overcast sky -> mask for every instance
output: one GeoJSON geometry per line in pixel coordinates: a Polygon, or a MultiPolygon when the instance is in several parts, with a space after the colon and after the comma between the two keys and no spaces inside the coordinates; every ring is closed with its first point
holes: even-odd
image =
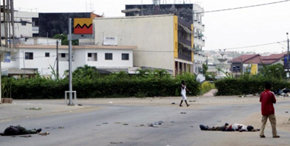
{"type": "MultiPolygon", "coordinates": [[[[212,13],[204,13],[203,22],[205,25],[205,38],[206,44],[204,50],[214,50],[223,49],[241,51],[255,51],[259,53],[264,52],[280,53],[287,50],[286,39],[286,32],[290,32],[290,2],[285,2],[283,3],[259,7],[244,9],[212,13]],[[269,43],[273,43],[276,44],[254,47],[249,47],[237,49],[230,49],[235,48],[260,44],[267,44],[269,43]],[[276,43],[275,42],[286,41],[282,43],[276,43]]],[[[85,12],[92,11],[100,15],[104,14],[105,17],[125,16],[121,12],[121,10],[125,9],[125,4],[145,4],[152,3],[152,0],[14,0],[15,9],[26,11],[49,12],[85,12]]],[[[188,3],[196,3],[203,7],[205,11],[228,8],[258,4],[272,2],[281,0],[204,0],[161,0],[162,3],[181,3],[184,1],[188,3]]]]}

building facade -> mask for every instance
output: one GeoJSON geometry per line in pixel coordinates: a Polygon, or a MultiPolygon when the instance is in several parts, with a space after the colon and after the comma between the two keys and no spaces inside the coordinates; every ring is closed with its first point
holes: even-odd
{"type": "MultiPolygon", "coordinates": [[[[149,16],[124,17],[116,18],[102,18],[94,19],[95,37],[95,45],[117,45],[115,46],[123,45],[138,46],[134,51],[134,67],[140,67],[160,69],[165,69],[170,73],[174,75],[183,72],[192,72],[193,51],[189,49],[192,44],[188,41],[182,40],[178,35],[178,31],[185,31],[185,28],[181,28],[179,21],[177,16],[171,15],[154,15],[149,16]],[[181,47],[181,43],[185,45],[181,47]],[[188,46],[188,48],[184,47],[185,46],[188,46]]],[[[185,35],[182,37],[190,37],[190,35],[185,35]]],[[[190,31],[188,27],[186,28],[190,31]]]]}
{"type": "MultiPolygon", "coordinates": [[[[17,46],[18,50],[16,54],[12,56],[10,60],[2,61],[2,71],[6,74],[10,76],[29,76],[38,73],[43,76],[50,77],[53,75],[52,71],[56,71],[56,67],[58,63],[59,69],[59,74],[61,78],[65,76],[65,71],[68,70],[68,59],[69,59],[67,46],[60,46],[58,52],[58,62],[57,63],[56,57],[56,46],[40,45],[20,45],[22,46],[17,46]]],[[[108,69],[115,70],[122,70],[126,71],[133,66],[133,50],[137,47],[131,46],[74,46],[72,54],[73,58],[72,63],[72,69],[74,70],[79,67],[83,67],[85,65],[96,67],[97,69],[104,70],[108,69]]]]}
{"type": "Polygon", "coordinates": [[[204,25],[202,24],[203,10],[199,5],[195,4],[160,4],[158,1],[153,4],[139,5],[126,5],[126,9],[122,11],[127,16],[136,16],[153,15],[168,14],[172,14],[178,16],[179,29],[178,30],[178,40],[179,38],[178,46],[181,53],[179,54],[184,58],[189,58],[194,50],[194,56],[195,60],[192,68],[194,73],[198,74],[202,65],[206,59],[202,52],[202,48],[204,47],[205,43],[203,32],[204,30],[204,25]]]}

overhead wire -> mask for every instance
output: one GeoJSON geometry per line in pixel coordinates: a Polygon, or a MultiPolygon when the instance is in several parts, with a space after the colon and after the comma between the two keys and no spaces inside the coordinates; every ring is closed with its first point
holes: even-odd
{"type": "Polygon", "coordinates": [[[283,1],[278,1],[266,3],[258,4],[243,6],[238,7],[228,8],[213,10],[206,11],[200,12],[196,12],[196,14],[209,13],[220,12],[224,11],[228,11],[242,9],[257,7],[270,5],[282,3],[287,2],[289,2],[290,0],[281,0],[283,1]]]}

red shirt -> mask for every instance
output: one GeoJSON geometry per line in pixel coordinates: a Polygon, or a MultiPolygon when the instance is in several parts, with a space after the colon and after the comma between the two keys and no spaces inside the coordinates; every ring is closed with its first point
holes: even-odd
{"type": "Polygon", "coordinates": [[[269,90],[266,89],[266,90],[262,92],[260,96],[261,108],[262,115],[266,115],[264,116],[274,114],[275,110],[274,112],[274,108],[273,103],[276,103],[276,99],[274,94],[269,90]]]}

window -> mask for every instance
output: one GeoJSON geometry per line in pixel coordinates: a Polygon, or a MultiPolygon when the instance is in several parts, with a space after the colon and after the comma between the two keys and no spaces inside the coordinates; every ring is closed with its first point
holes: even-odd
{"type": "Polygon", "coordinates": [[[50,53],[48,52],[46,52],[45,55],[45,57],[50,57],[50,53]]]}
{"type": "Polygon", "coordinates": [[[26,26],[26,23],[28,22],[24,21],[20,21],[20,22],[22,26],[26,26]]]}
{"type": "Polygon", "coordinates": [[[58,57],[59,55],[59,61],[68,61],[69,59],[69,57],[67,53],[59,53],[58,57]]]}
{"type": "Polygon", "coordinates": [[[66,54],[65,53],[61,53],[61,58],[66,58],[66,54]]]}
{"type": "Polygon", "coordinates": [[[97,53],[88,53],[88,59],[86,60],[91,61],[97,61],[97,53]]]}
{"type": "Polygon", "coordinates": [[[88,53],[88,56],[89,58],[92,57],[92,53],[88,53]]]}
{"type": "Polygon", "coordinates": [[[127,53],[122,53],[122,60],[129,60],[129,54],[127,53]]]}
{"type": "Polygon", "coordinates": [[[105,53],[105,60],[113,60],[113,58],[112,53],[105,53]]]}
{"type": "Polygon", "coordinates": [[[33,60],[33,53],[31,52],[25,52],[25,60],[33,60]]]}

